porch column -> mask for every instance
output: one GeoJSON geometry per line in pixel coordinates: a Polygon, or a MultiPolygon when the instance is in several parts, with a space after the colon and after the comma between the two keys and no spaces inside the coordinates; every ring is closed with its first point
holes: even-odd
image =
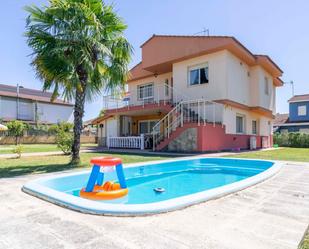
{"type": "Polygon", "coordinates": [[[141,150],[144,150],[144,134],[141,134],[140,136],[141,142],[140,140],[141,146],[141,150]]]}

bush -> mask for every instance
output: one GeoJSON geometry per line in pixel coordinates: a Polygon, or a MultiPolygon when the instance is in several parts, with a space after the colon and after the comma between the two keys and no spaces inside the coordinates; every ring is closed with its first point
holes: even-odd
{"type": "Polygon", "coordinates": [[[18,144],[20,145],[15,146],[13,150],[13,153],[17,154],[17,158],[21,158],[21,156],[23,149],[22,145],[18,144]]]}
{"type": "Polygon", "coordinates": [[[73,137],[72,133],[68,132],[65,131],[60,129],[60,130],[57,131],[56,138],[57,147],[61,149],[62,150],[64,154],[69,155],[71,152],[71,150],[73,142],[73,137]]]}
{"type": "Polygon", "coordinates": [[[16,145],[20,143],[20,136],[21,138],[24,134],[24,132],[27,128],[27,125],[21,121],[15,120],[8,122],[7,125],[10,135],[15,136],[15,143],[16,145]]]}
{"type": "Polygon", "coordinates": [[[309,148],[309,134],[305,133],[293,132],[289,133],[275,133],[274,136],[274,144],[277,144],[282,147],[286,147],[305,148],[309,148]]]}
{"type": "Polygon", "coordinates": [[[57,134],[57,133],[59,129],[59,125],[58,124],[55,124],[51,125],[48,129],[48,133],[51,134],[57,134]]]}
{"type": "Polygon", "coordinates": [[[62,122],[61,123],[52,125],[49,127],[48,132],[52,134],[56,134],[60,131],[69,132],[72,130],[74,125],[72,123],[62,122]]]}

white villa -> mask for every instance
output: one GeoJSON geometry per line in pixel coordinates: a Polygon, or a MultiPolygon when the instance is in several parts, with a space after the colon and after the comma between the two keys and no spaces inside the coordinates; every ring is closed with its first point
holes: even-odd
{"type": "MultiPolygon", "coordinates": [[[[182,151],[214,151],[268,147],[272,146],[272,126],[275,112],[276,87],[282,86],[281,76],[283,72],[267,55],[256,55],[251,52],[233,37],[221,36],[188,36],[154,35],[142,45],[142,61],[130,70],[130,78],[127,83],[128,87],[128,92],[125,100],[116,101],[113,106],[106,106],[105,116],[95,119],[92,123],[98,125],[100,145],[121,148],[151,148],[155,150],[182,151]]],[[[105,103],[111,103],[110,99],[105,103]]]]}
{"type": "Polygon", "coordinates": [[[60,99],[55,99],[52,103],[51,100],[52,93],[38,90],[31,89],[15,86],[0,84],[0,119],[5,122],[13,120],[21,120],[27,123],[32,124],[38,123],[45,124],[55,124],[61,122],[69,122],[73,120],[73,105],[60,99]]]}

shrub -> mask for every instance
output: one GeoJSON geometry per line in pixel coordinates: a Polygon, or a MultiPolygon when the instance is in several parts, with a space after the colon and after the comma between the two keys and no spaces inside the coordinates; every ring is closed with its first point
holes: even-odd
{"type": "Polygon", "coordinates": [[[17,158],[21,158],[21,156],[23,149],[22,145],[18,144],[20,145],[15,146],[13,150],[13,153],[17,154],[17,158]]]}
{"type": "Polygon", "coordinates": [[[71,132],[74,126],[72,123],[64,122],[62,122],[58,124],[59,129],[65,132],[71,132]]]}
{"type": "Polygon", "coordinates": [[[51,125],[48,129],[48,133],[51,134],[57,134],[57,133],[59,129],[59,125],[58,124],[55,124],[51,125]]]}
{"type": "Polygon", "coordinates": [[[72,130],[74,125],[72,123],[64,122],[60,122],[62,123],[52,125],[49,127],[48,132],[52,134],[56,134],[60,131],[69,132],[72,130]]]}
{"type": "Polygon", "coordinates": [[[16,145],[20,143],[20,137],[22,137],[24,133],[24,132],[27,128],[27,125],[22,122],[17,120],[14,120],[7,123],[7,125],[8,129],[10,133],[10,135],[15,136],[15,143],[16,145]]]}
{"type": "Polygon", "coordinates": [[[56,138],[57,147],[61,149],[62,150],[64,154],[69,155],[71,152],[71,150],[73,142],[73,137],[72,133],[68,132],[65,131],[60,129],[60,130],[57,131],[56,138]]]}
{"type": "Polygon", "coordinates": [[[274,136],[274,144],[278,144],[279,146],[286,147],[305,148],[309,148],[309,134],[296,132],[292,132],[290,133],[275,133],[274,136]]]}

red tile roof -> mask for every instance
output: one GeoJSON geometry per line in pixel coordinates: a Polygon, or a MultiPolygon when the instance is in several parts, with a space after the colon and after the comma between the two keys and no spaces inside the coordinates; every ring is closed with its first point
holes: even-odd
{"type": "Polygon", "coordinates": [[[309,94],[305,94],[301,95],[295,95],[291,98],[287,101],[289,102],[296,102],[309,101],[309,94]]]}
{"type": "MultiPolygon", "coordinates": [[[[31,100],[41,102],[51,103],[65,105],[73,106],[73,104],[58,98],[51,102],[52,93],[50,92],[46,92],[38,90],[20,87],[19,90],[19,98],[31,100]]],[[[12,97],[17,98],[17,87],[15,86],[0,84],[0,96],[12,97]]]]}
{"type": "Polygon", "coordinates": [[[274,126],[279,126],[288,122],[289,116],[289,114],[278,114],[280,113],[276,114],[274,122],[274,126]]]}
{"type": "Polygon", "coordinates": [[[231,36],[193,36],[171,35],[154,35],[141,45],[142,51],[142,62],[136,65],[130,72],[131,74],[128,82],[158,74],[169,72],[172,70],[172,64],[176,62],[214,52],[220,51],[226,49],[235,55],[240,58],[250,66],[259,65],[263,67],[267,71],[275,78],[274,84],[278,86],[283,85],[279,78],[283,73],[279,66],[272,61],[270,57],[266,55],[255,55],[235,38],[231,36]]]}
{"type": "Polygon", "coordinates": [[[135,80],[143,78],[154,75],[152,72],[144,70],[142,67],[142,63],[141,62],[139,63],[133,67],[130,71],[129,79],[132,80],[134,79],[135,80]]]}

